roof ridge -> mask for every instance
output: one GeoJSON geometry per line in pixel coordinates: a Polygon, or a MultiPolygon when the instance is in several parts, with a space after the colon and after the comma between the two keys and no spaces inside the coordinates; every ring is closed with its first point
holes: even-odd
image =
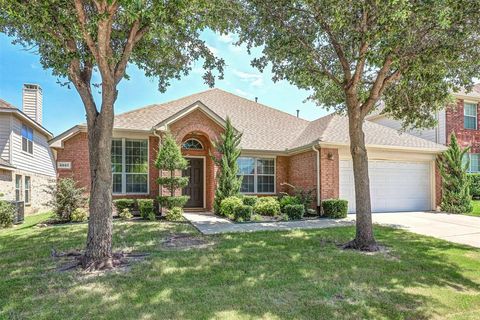
{"type": "Polygon", "coordinates": [[[275,108],[249,99],[235,94],[220,88],[213,88],[217,90],[228,94],[247,101],[258,104],[263,107],[273,110],[277,112],[285,114],[296,119],[302,120],[302,121],[310,123],[311,121],[301,118],[297,117],[296,116],[289,113],[275,108]]]}
{"type": "Polygon", "coordinates": [[[155,103],[151,104],[131,110],[121,113],[120,113],[115,116],[119,116],[128,114],[142,110],[151,108],[155,107],[159,107],[175,102],[192,97],[193,96],[205,93],[211,91],[216,90],[220,90],[217,88],[208,88],[208,89],[185,96],[175,99],[160,103],[155,103]]]}

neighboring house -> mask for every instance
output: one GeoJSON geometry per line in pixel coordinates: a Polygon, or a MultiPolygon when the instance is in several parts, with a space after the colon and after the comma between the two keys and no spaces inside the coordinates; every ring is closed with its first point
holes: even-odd
{"type": "Polygon", "coordinates": [[[40,86],[35,84],[25,84],[23,88],[23,112],[0,98],[0,192],[6,200],[24,201],[25,207],[25,212],[29,213],[48,208],[49,196],[47,192],[48,188],[56,183],[56,174],[54,157],[48,142],[54,136],[42,126],[42,90],[40,86]]]}
{"type": "MultiPolygon", "coordinates": [[[[155,197],[163,192],[156,183],[156,178],[166,173],[156,170],[154,163],[162,134],[168,130],[175,136],[191,166],[183,174],[190,177],[189,186],[182,191],[191,197],[186,208],[200,210],[212,210],[217,168],[209,155],[214,153],[212,142],[218,139],[223,131],[226,119],[230,117],[236,130],[243,132],[241,157],[238,162],[243,180],[241,191],[245,194],[272,195],[289,190],[284,182],[300,187],[316,190],[315,205],[323,199],[340,197],[349,200],[349,209],[352,213],[355,209],[352,163],[349,148],[348,122],[345,117],[332,114],[313,121],[308,121],[218,89],[212,89],[162,104],[152,105],[115,116],[112,149],[113,188],[114,198],[128,197],[132,198],[155,197]]],[[[439,202],[439,178],[435,168],[435,156],[446,148],[430,141],[406,134],[400,134],[396,130],[367,121],[365,125],[366,139],[370,162],[370,177],[373,211],[394,211],[433,210],[439,202]]],[[[72,177],[88,189],[90,181],[86,125],[78,125],[51,140],[51,147],[56,150],[58,174],[59,178],[72,177]]]]}
{"type": "MultiPolygon", "coordinates": [[[[480,114],[480,83],[473,86],[472,90],[469,92],[462,91],[454,93],[455,103],[436,113],[435,116],[438,123],[434,128],[407,130],[407,133],[445,145],[449,143],[449,138],[451,133],[455,133],[460,145],[464,147],[471,146],[470,156],[470,172],[480,172],[480,120],[478,115],[480,114]]],[[[402,130],[402,122],[388,117],[388,114],[377,113],[370,116],[367,119],[373,122],[393,128],[398,130],[402,130]]]]}

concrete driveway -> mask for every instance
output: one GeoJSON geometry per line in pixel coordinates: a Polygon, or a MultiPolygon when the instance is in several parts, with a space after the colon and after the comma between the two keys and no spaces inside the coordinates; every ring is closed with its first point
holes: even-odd
{"type": "MultiPolygon", "coordinates": [[[[434,237],[453,242],[472,246],[480,248],[480,217],[476,217],[443,213],[421,212],[398,212],[394,213],[375,213],[372,215],[374,223],[402,228],[411,232],[434,237]]],[[[355,215],[349,215],[347,219],[355,220],[355,215]]]]}

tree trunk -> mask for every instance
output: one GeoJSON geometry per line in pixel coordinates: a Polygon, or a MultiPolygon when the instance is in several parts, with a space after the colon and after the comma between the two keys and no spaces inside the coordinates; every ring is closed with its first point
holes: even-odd
{"type": "Polygon", "coordinates": [[[376,251],[378,248],[373,233],[373,229],[371,211],[371,203],[369,183],[368,164],[368,158],[365,143],[365,138],[363,130],[363,123],[364,119],[361,115],[360,108],[349,108],[349,125],[350,147],[353,163],[354,182],[355,188],[356,210],[356,238],[344,246],[350,248],[367,251],[376,251]]]}
{"type": "Polygon", "coordinates": [[[102,110],[93,117],[88,117],[88,132],[89,152],[91,183],[89,206],[90,215],[86,249],[84,259],[82,263],[84,268],[93,269],[105,269],[112,268],[112,179],[111,156],[111,144],[113,125],[113,106],[116,95],[114,87],[109,89],[113,92],[104,93],[102,99],[102,110]]]}

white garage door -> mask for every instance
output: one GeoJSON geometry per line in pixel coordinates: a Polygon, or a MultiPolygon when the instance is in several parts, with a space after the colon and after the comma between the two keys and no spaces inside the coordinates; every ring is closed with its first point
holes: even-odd
{"type": "MultiPolygon", "coordinates": [[[[409,162],[381,161],[369,160],[369,169],[372,212],[412,211],[423,210],[431,210],[431,184],[430,163],[426,162],[409,162]]],[[[353,168],[351,160],[342,160],[340,163],[339,181],[340,187],[340,198],[348,200],[349,204],[349,212],[355,212],[355,202],[354,187],[353,168]]]]}

